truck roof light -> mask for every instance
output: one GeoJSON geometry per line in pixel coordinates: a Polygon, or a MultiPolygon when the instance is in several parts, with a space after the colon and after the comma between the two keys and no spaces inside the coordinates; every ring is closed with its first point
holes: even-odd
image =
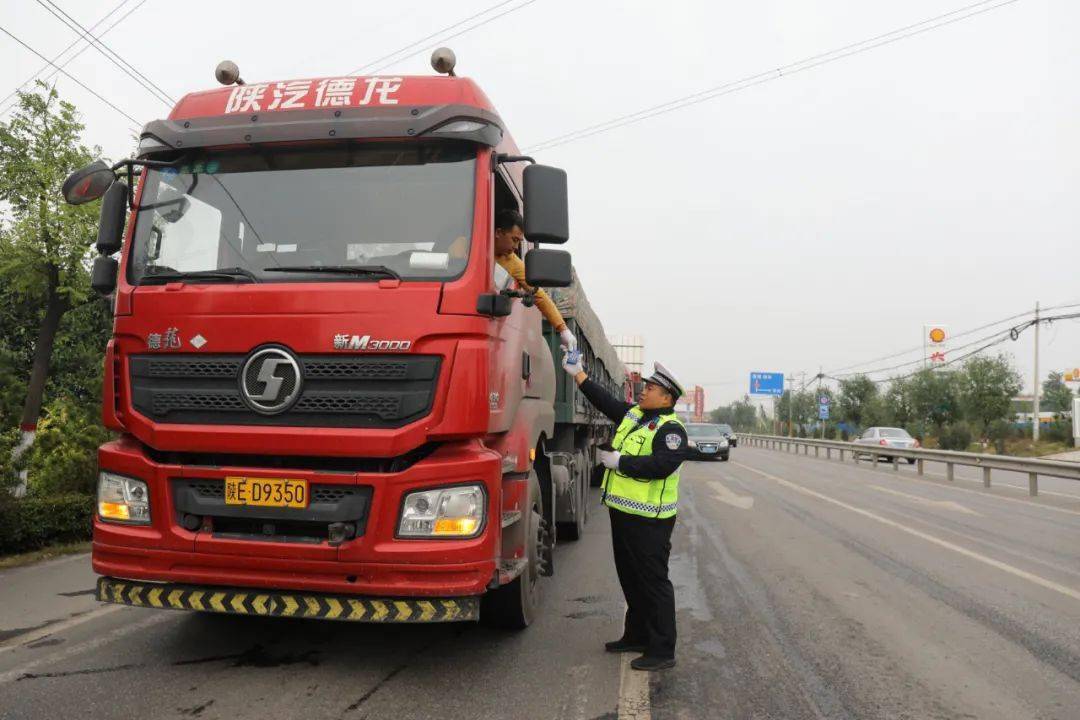
{"type": "Polygon", "coordinates": [[[155,152],[163,151],[172,149],[171,147],[159,139],[153,136],[148,135],[140,138],[137,153],[140,156],[155,152]]]}
{"type": "Polygon", "coordinates": [[[483,122],[471,120],[457,120],[446,124],[436,129],[434,132],[439,133],[472,133],[483,129],[489,124],[483,122]]]}
{"type": "Polygon", "coordinates": [[[456,65],[456,55],[450,48],[444,47],[440,47],[433,51],[431,58],[431,64],[434,70],[439,73],[454,77],[455,75],[454,69],[456,65]]]}
{"type": "Polygon", "coordinates": [[[473,140],[494,147],[502,140],[503,130],[498,126],[480,119],[471,119],[459,118],[448,121],[424,134],[439,137],[452,137],[467,140],[473,140]]]}
{"type": "Polygon", "coordinates": [[[215,78],[223,85],[243,85],[246,83],[240,78],[238,66],[235,62],[228,60],[224,60],[218,64],[215,70],[215,78]]]}

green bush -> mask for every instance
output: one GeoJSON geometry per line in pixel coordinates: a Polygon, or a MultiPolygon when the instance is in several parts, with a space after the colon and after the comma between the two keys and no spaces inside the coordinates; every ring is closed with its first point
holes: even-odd
{"type": "Polygon", "coordinates": [[[1058,418],[1042,427],[1040,433],[1041,439],[1053,442],[1059,442],[1067,444],[1071,444],[1073,439],[1072,430],[1072,421],[1067,419],[1058,418]]]}
{"type": "Polygon", "coordinates": [[[926,423],[922,421],[914,421],[908,423],[905,428],[911,436],[918,440],[921,444],[925,444],[926,437],[929,435],[929,430],[926,423]]]}
{"type": "Polygon", "coordinates": [[[80,404],[68,397],[60,397],[49,403],[39,424],[35,441],[25,460],[28,472],[28,486],[30,495],[42,497],[71,493],[92,494],[95,490],[98,471],[97,448],[112,436],[101,424],[98,415],[100,411],[97,405],[80,404]]]}
{"type": "Polygon", "coordinates": [[[955,450],[960,451],[967,450],[972,440],[972,433],[970,428],[965,422],[955,422],[944,425],[940,432],[938,440],[940,448],[946,450],[955,450]]]}
{"type": "Polygon", "coordinates": [[[988,425],[987,432],[987,438],[994,443],[995,449],[998,454],[1005,454],[1006,450],[1006,440],[1012,436],[1013,432],[1011,424],[1004,420],[995,420],[988,425]]]}
{"type": "Polygon", "coordinates": [[[95,508],[95,497],[84,494],[70,493],[51,497],[27,497],[16,499],[6,495],[0,498],[0,555],[35,550],[55,543],[83,541],[90,538],[92,529],[92,518],[95,508]]]}

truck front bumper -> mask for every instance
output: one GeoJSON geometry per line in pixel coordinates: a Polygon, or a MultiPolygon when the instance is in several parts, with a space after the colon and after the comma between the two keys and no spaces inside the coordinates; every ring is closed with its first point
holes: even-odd
{"type": "Polygon", "coordinates": [[[376,598],[318,593],[295,593],[212,586],[197,586],[140,582],[103,577],[98,580],[96,591],[97,599],[103,602],[132,606],[231,614],[379,623],[417,623],[475,621],[479,619],[479,597],[414,599],[410,598],[376,598]]]}
{"type": "Polygon", "coordinates": [[[400,472],[383,474],[269,470],[265,468],[164,465],[154,462],[133,439],[124,437],[99,449],[100,469],[146,481],[151,501],[151,525],[125,525],[94,519],[93,568],[102,577],[210,588],[245,588],[339,595],[357,598],[431,598],[476,597],[486,592],[497,577],[501,547],[501,504],[508,495],[501,478],[501,457],[476,441],[441,447],[425,459],[400,472]],[[254,536],[217,533],[211,521],[193,532],[184,528],[173,495],[179,479],[218,482],[229,476],[301,478],[322,486],[371,487],[370,503],[361,533],[341,543],[319,542],[279,542],[254,536]],[[486,523],[478,537],[464,539],[405,539],[395,536],[403,496],[415,490],[462,483],[483,484],[487,498],[486,523]]]}

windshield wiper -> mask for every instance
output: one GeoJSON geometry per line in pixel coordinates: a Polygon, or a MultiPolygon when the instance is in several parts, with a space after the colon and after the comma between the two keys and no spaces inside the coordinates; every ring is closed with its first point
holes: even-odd
{"type": "Polygon", "coordinates": [[[306,272],[376,276],[380,275],[401,281],[400,274],[383,265],[356,266],[346,265],[310,265],[308,266],[283,266],[266,268],[263,272],[306,272]]]}
{"type": "Polygon", "coordinates": [[[139,284],[148,284],[148,281],[177,282],[192,279],[207,279],[235,281],[243,279],[253,283],[259,282],[258,277],[251,271],[245,268],[237,267],[229,267],[211,270],[182,272],[169,268],[160,268],[160,271],[148,271],[141,280],[139,284]]]}

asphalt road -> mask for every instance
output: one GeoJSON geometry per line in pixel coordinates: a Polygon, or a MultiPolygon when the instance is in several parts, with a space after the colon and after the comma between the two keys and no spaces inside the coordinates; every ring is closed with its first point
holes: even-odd
{"type": "Polygon", "coordinates": [[[1063,484],[1033,499],[1006,477],[987,492],[978,479],[917,478],[914,473],[739,447],[729,463],[686,464],[671,567],[679,606],[679,665],[652,677],[624,669],[627,657],[604,654],[601,642],[618,636],[623,605],[611,563],[607,520],[597,507],[584,540],[558,548],[556,578],[548,581],[542,614],[529,630],[511,635],[472,625],[389,627],[202,615],[98,605],[89,594],[94,580],[85,555],[0,574],[0,718],[395,718],[771,718],[1061,718],[1080,718],[1080,490],[1063,484]]]}

